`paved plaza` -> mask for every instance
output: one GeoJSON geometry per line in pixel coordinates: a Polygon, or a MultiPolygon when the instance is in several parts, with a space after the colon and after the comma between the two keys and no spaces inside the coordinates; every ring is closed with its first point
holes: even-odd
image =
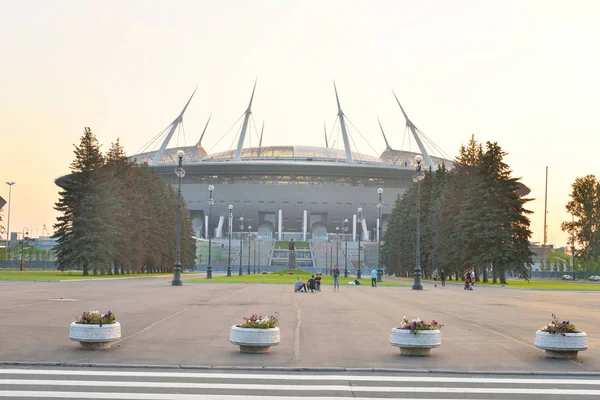
{"type": "Polygon", "coordinates": [[[181,287],[171,287],[169,278],[138,278],[133,279],[56,282],[0,282],[0,362],[22,362],[104,364],[318,368],[356,368],[465,371],[580,372],[600,372],[600,325],[598,321],[600,292],[568,292],[519,290],[505,287],[476,287],[474,291],[464,291],[461,284],[449,284],[443,289],[426,282],[423,292],[404,287],[345,286],[335,293],[330,285],[317,293],[294,293],[291,285],[186,283],[181,287]],[[589,349],[580,353],[578,360],[550,360],[533,345],[535,331],[549,322],[552,312],[575,323],[578,328],[587,332],[589,349]],[[399,349],[389,346],[390,329],[398,325],[403,315],[412,318],[435,319],[444,324],[441,348],[433,349],[431,357],[417,358],[399,356],[399,349]],[[265,355],[242,354],[228,340],[230,327],[253,313],[265,315],[276,311],[280,314],[281,344],[265,355]],[[109,350],[99,351],[85,350],[68,338],[69,325],[77,315],[86,310],[113,311],[122,326],[122,339],[109,350]]]}

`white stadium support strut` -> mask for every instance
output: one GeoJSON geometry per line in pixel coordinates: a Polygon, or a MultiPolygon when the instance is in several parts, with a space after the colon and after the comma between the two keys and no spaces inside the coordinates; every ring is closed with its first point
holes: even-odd
{"type": "Polygon", "coordinates": [[[385,134],[380,121],[379,118],[377,118],[378,122],[379,125],[386,145],[386,150],[393,150],[391,146],[390,146],[388,142],[385,134]]]}
{"type": "Polygon", "coordinates": [[[158,151],[156,153],[152,161],[152,166],[156,166],[161,158],[163,153],[171,139],[175,131],[183,119],[183,116],[195,93],[197,89],[197,86],[190,98],[177,118],[172,122],[170,130],[158,151]]]}
{"type": "Polygon", "coordinates": [[[282,209],[278,210],[278,240],[281,241],[282,239],[282,209]]]}
{"type": "Polygon", "coordinates": [[[201,146],[202,141],[209,123],[211,119],[212,115],[211,113],[206,123],[200,138],[197,144],[196,145],[197,147],[201,146]]]}
{"type": "Polygon", "coordinates": [[[222,237],[222,233],[224,221],[224,216],[220,216],[216,232],[215,236],[216,238],[220,238],[222,237]]]}
{"type": "Polygon", "coordinates": [[[205,239],[208,239],[209,229],[209,219],[208,215],[205,215],[205,239]]]}
{"type": "Polygon", "coordinates": [[[369,239],[368,236],[368,230],[366,220],[363,216],[363,218],[361,222],[362,228],[361,232],[362,236],[362,240],[366,240],[365,241],[369,239]]]}
{"type": "Polygon", "coordinates": [[[334,81],[334,87],[336,98],[338,109],[338,115],[344,143],[346,158],[349,163],[353,163],[353,160],[349,140],[347,131],[344,118],[344,114],[341,108],[336,86],[334,81]]]}
{"type": "Polygon", "coordinates": [[[237,147],[234,160],[240,160],[242,150],[244,142],[250,115],[251,115],[251,108],[255,91],[257,80],[255,82],[251,97],[247,110],[245,112],[244,120],[237,147]]]}
{"type": "Polygon", "coordinates": [[[408,117],[394,92],[392,91],[397,102],[401,109],[406,121],[406,125],[408,126],[411,131],[416,142],[421,152],[423,157],[433,172],[437,170],[435,165],[429,155],[418,134],[416,131],[416,127],[408,117]]]}

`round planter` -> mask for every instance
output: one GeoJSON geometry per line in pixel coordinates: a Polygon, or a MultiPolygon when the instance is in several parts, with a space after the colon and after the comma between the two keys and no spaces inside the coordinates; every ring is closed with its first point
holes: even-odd
{"type": "Polygon", "coordinates": [[[248,328],[241,328],[235,325],[230,328],[230,342],[235,345],[238,345],[242,353],[266,353],[270,351],[270,347],[278,345],[280,341],[280,332],[279,327],[266,329],[248,328]]]}
{"type": "Polygon", "coordinates": [[[587,349],[587,335],[585,332],[579,333],[566,333],[565,336],[558,334],[552,334],[538,330],[536,333],[535,342],[535,346],[540,349],[545,350],[547,358],[552,358],[573,359],[577,358],[578,351],[583,351],[587,349]]]}
{"type": "Polygon", "coordinates": [[[82,324],[71,322],[69,337],[71,340],[80,342],[81,346],[86,349],[107,349],[111,347],[112,342],[121,338],[121,327],[119,322],[115,322],[114,324],[105,324],[101,325],[91,324],[82,324]]]}
{"type": "Polygon", "coordinates": [[[410,333],[411,331],[407,329],[398,329],[394,328],[391,330],[390,343],[391,345],[400,348],[400,354],[410,356],[429,356],[432,348],[438,348],[441,344],[441,334],[440,330],[423,330],[417,331],[416,335],[410,333]]]}

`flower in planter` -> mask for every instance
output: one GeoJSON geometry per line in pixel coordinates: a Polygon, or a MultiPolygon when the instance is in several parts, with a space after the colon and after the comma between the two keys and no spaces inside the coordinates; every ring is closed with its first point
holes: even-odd
{"type": "Polygon", "coordinates": [[[408,320],[406,316],[404,316],[400,326],[396,329],[401,329],[410,330],[410,333],[415,335],[421,330],[439,330],[443,325],[433,319],[430,324],[418,318],[416,319],[408,320]]]}
{"type": "Polygon", "coordinates": [[[244,323],[236,326],[241,328],[245,328],[268,329],[278,327],[279,325],[278,313],[276,312],[271,316],[267,316],[263,317],[255,314],[248,318],[244,317],[244,323]]]}
{"type": "Polygon", "coordinates": [[[115,314],[109,310],[106,314],[103,314],[98,311],[90,311],[84,312],[79,316],[77,317],[75,322],[79,324],[93,324],[97,325],[110,324],[114,324],[116,321],[115,314]]]}
{"type": "Polygon", "coordinates": [[[551,323],[539,330],[551,334],[560,334],[565,337],[567,333],[582,333],[569,321],[560,321],[556,315],[552,313],[552,319],[551,323]]]}

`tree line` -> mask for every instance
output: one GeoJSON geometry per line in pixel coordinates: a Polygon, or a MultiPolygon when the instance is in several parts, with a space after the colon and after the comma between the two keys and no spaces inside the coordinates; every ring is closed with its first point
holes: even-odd
{"type": "MultiPolygon", "coordinates": [[[[490,275],[495,284],[498,280],[505,285],[507,274],[529,279],[533,254],[529,249],[529,239],[532,234],[528,215],[532,213],[524,207],[530,200],[523,195],[527,190],[520,180],[511,176],[512,172],[503,160],[506,154],[496,142],[487,142],[485,148],[472,136],[467,145],[461,146],[452,171],[442,165],[435,172],[425,171],[425,178],[420,183],[420,209],[421,243],[419,253],[423,275],[429,277],[442,272],[450,278],[460,279],[467,270],[473,269],[478,280],[481,275],[484,282],[488,282],[490,275]]],[[[388,226],[384,236],[385,243],[382,249],[382,257],[388,271],[402,275],[412,275],[416,264],[416,219],[417,183],[407,189],[402,197],[398,196],[388,221],[388,226]]]]}
{"type": "MultiPolygon", "coordinates": [[[[173,272],[175,258],[178,196],[176,191],[145,164],[140,165],[128,159],[118,139],[105,155],[101,152],[99,143],[90,128],[86,127],[79,144],[74,146],[75,158],[70,166],[71,173],[59,181],[60,193],[55,208],[60,214],[54,227],[57,244],[55,251],[59,270],[81,268],[84,274],[112,274],[173,272]]],[[[181,201],[181,263],[184,268],[193,268],[195,264],[195,245],[191,221],[185,202],[181,201]]]]}
{"type": "Polygon", "coordinates": [[[577,178],[572,185],[572,190],[570,194],[571,200],[567,203],[566,208],[567,212],[573,216],[572,221],[566,221],[561,224],[561,229],[569,234],[571,246],[575,248],[575,257],[585,264],[600,259],[600,181],[595,176],[590,174],[584,177],[577,178]]]}

